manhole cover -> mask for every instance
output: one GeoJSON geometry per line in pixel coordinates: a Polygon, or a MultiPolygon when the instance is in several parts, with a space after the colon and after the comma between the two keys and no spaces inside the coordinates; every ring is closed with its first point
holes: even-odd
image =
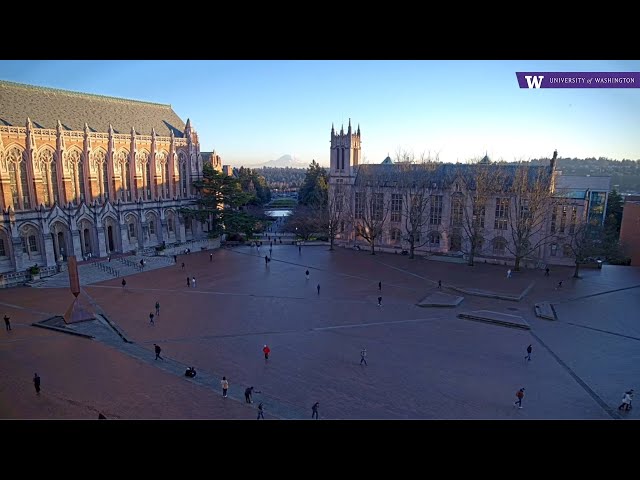
{"type": "Polygon", "coordinates": [[[507,310],[514,311],[518,311],[518,308],[512,307],[507,307],[507,310]]]}

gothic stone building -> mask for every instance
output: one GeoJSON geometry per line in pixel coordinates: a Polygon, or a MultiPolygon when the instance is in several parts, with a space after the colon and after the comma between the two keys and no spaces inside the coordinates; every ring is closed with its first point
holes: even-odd
{"type": "MultiPolygon", "coordinates": [[[[346,245],[370,246],[359,233],[366,225],[365,203],[370,201],[372,213],[381,221],[380,233],[374,240],[375,249],[394,251],[407,249],[406,206],[408,185],[417,183],[408,179],[428,178],[429,187],[419,193],[429,197],[429,202],[423,212],[415,245],[417,254],[437,254],[462,255],[470,252],[469,229],[462,228],[465,215],[471,215],[470,196],[476,195],[473,188],[474,165],[434,163],[426,164],[396,164],[388,157],[380,164],[361,164],[361,137],[360,126],[353,132],[350,120],[347,131],[336,132],[332,125],[331,136],[329,182],[329,202],[335,201],[335,191],[342,191],[347,204],[336,240],[346,245]]],[[[611,177],[564,175],[556,167],[556,153],[547,166],[492,164],[486,156],[480,163],[501,176],[504,189],[486,200],[474,214],[473,221],[478,223],[481,233],[474,255],[476,260],[509,265],[514,263],[513,225],[508,219],[516,205],[526,209],[528,200],[517,197],[509,187],[514,181],[515,175],[526,169],[524,174],[532,184],[538,179],[545,182],[550,193],[536,232],[530,237],[531,245],[540,245],[522,259],[525,266],[557,265],[571,265],[575,262],[570,241],[582,219],[603,225],[611,177]]]]}
{"type": "Polygon", "coordinates": [[[202,158],[197,134],[188,119],[186,125],[168,105],[66,91],[0,81],[0,207],[2,214],[0,225],[0,273],[23,271],[36,264],[42,267],[55,267],[72,254],[78,258],[103,257],[115,252],[139,251],[162,244],[178,244],[202,236],[203,225],[184,219],[179,213],[180,208],[193,203],[192,181],[202,176],[202,158]]]}

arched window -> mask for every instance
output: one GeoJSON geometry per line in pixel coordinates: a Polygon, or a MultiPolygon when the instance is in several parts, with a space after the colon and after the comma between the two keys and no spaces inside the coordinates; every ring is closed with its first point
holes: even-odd
{"type": "Polygon", "coordinates": [[[12,198],[13,208],[15,210],[19,208],[19,200],[18,202],[19,197],[17,176],[17,170],[15,162],[9,162],[8,165],[10,185],[11,194],[12,198]]]}
{"type": "Polygon", "coordinates": [[[152,186],[151,177],[151,161],[149,158],[148,160],[144,165],[144,166],[146,173],[146,191],[145,195],[146,195],[145,199],[151,199],[151,190],[152,186]]]}
{"type": "Polygon", "coordinates": [[[1,230],[0,231],[0,260],[6,260],[6,259],[9,255],[9,243],[7,235],[5,231],[1,230]]]}
{"type": "Polygon", "coordinates": [[[155,224],[153,220],[152,219],[149,223],[149,234],[151,235],[155,235],[155,224]]]}
{"type": "Polygon", "coordinates": [[[461,251],[462,247],[462,238],[460,234],[461,233],[453,233],[450,237],[450,245],[449,250],[452,251],[461,251]]]}
{"type": "Polygon", "coordinates": [[[172,214],[170,214],[167,218],[167,225],[168,231],[169,233],[173,233],[175,231],[175,227],[174,218],[172,214]]]}
{"type": "Polygon", "coordinates": [[[103,201],[106,201],[109,197],[109,190],[110,192],[108,177],[108,162],[104,159],[101,165],[102,187],[103,201]]]}
{"type": "Polygon", "coordinates": [[[32,226],[26,226],[21,229],[21,233],[22,247],[23,252],[29,259],[40,256],[40,248],[38,240],[39,232],[32,226]]]}
{"type": "Polygon", "coordinates": [[[47,207],[52,206],[58,199],[57,167],[55,155],[53,151],[47,148],[46,148],[40,152],[38,158],[42,175],[43,195],[43,204],[47,207]]]}
{"type": "Polygon", "coordinates": [[[506,246],[506,241],[503,237],[498,237],[493,240],[493,254],[496,255],[503,255],[505,254],[506,246]]]}
{"type": "Polygon", "coordinates": [[[181,171],[181,176],[180,174],[181,179],[182,189],[182,193],[183,195],[187,195],[187,168],[186,161],[180,165],[181,171]]]}
{"type": "Polygon", "coordinates": [[[29,192],[28,181],[28,177],[26,161],[24,158],[20,163],[20,180],[23,204],[24,209],[31,209],[31,204],[29,192]]]}
{"type": "Polygon", "coordinates": [[[122,194],[121,199],[124,201],[131,199],[130,186],[131,184],[129,180],[129,163],[127,154],[124,152],[120,152],[118,161],[119,160],[121,167],[121,188],[122,194]]]}
{"type": "Polygon", "coordinates": [[[81,155],[78,161],[77,165],[78,175],[78,179],[79,197],[78,204],[82,201],[88,201],[85,191],[85,170],[84,165],[83,156],[81,155]]]}
{"type": "Polygon", "coordinates": [[[162,187],[164,191],[164,196],[165,198],[169,198],[170,194],[169,185],[170,180],[171,182],[170,168],[169,163],[170,162],[166,161],[164,172],[165,170],[165,172],[163,180],[163,185],[162,187]]]}

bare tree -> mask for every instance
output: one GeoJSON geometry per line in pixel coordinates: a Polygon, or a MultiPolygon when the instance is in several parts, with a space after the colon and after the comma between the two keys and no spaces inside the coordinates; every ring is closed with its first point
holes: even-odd
{"type": "Polygon", "coordinates": [[[492,200],[502,191],[505,177],[504,171],[500,166],[493,164],[480,163],[479,160],[473,160],[470,165],[461,165],[458,169],[458,176],[463,184],[464,190],[457,198],[454,193],[453,201],[452,224],[458,222],[464,233],[467,241],[462,250],[468,257],[468,265],[473,266],[475,257],[489,239],[486,234],[490,227],[485,225],[486,210],[492,206],[492,200]],[[462,205],[457,204],[462,201],[462,205]]]}
{"type": "Polygon", "coordinates": [[[423,153],[417,160],[413,154],[406,151],[398,150],[396,156],[395,174],[397,179],[395,185],[398,193],[391,193],[391,206],[390,219],[392,223],[402,222],[401,238],[409,245],[409,258],[413,259],[415,255],[415,249],[427,243],[429,237],[421,234],[429,219],[428,215],[435,172],[437,167],[435,163],[431,161],[423,153]]]}
{"type": "Polygon", "coordinates": [[[334,241],[342,226],[347,216],[348,209],[345,184],[333,184],[329,186],[327,205],[322,207],[319,213],[320,224],[322,229],[328,236],[330,243],[330,250],[334,250],[334,241]]]}
{"type": "Polygon", "coordinates": [[[519,272],[522,259],[551,241],[556,236],[547,229],[548,212],[555,206],[556,201],[553,196],[550,170],[546,167],[531,167],[520,163],[520,165],[504,167],[514,170],[506,179],[505,197],[497,197],[495,227],[498,231],[507,225],[512,241],[506,244],[507,250],[515,257],[514,270],[519,272]]]}
{"type": "Polygon", "coordinates": [[[381,168],[377,165],[365,166],[361,165],[358,172],[350,215],[355,228],[356,236],[360,236],[371,246],[371,254],[375,256],[375,242],[382,236],[386,219],[389,213],[389,199],[385,197],[385,191],[389,185],[389,176],[387,169],[393,166],[385,166],[381,168]]]}
{"type": "Polygon", "coordinates": [[[317,233],[321,228],[319,224],[317,212],[314,208],[303,205],[298,205],[292,214],[285,220],[284,231],[295,234],[306,241],[315,233],[317,233]]]}
{"type": "Polygon", "coordinates": [[[563,234],[566,231],[565,235],[560,234],[556,239],[557,243],[563,246],[563,250],[568,249],[574,259],[575,267],[573,278],[579,278],[579,273],[580,265],[587,263],[593,257],[603,255],[605,250],[604,237],[604,228],[598,224],[589,222],[585,211],[578,215],[578,206],[567,203],[560,206],[569,214],[568,226],[562,225],[563,234]]]}

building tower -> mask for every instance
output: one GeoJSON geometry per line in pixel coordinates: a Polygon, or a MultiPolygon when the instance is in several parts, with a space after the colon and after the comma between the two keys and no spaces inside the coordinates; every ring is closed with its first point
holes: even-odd
{"type": "Polygon", "coordinates": [[[361,159],[361,137],[359,125],[356,132],[352,132],[351,122],[349,118],[348,128],[346,134],[342,125],[340,132],[336,133],[333,124],[331,131],[330,162],[330,171],[329,169],[330,184],[343,183],[347,183],[353,185],[355,178],[355,171],[361,159]]]}

